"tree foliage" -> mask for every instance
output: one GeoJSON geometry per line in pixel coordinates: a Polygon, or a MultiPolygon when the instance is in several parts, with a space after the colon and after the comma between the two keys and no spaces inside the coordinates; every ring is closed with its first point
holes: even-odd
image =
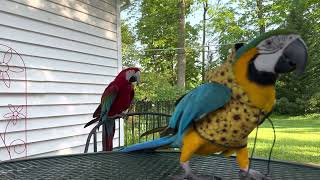
{"type": "Polygon", "coordinates": [[[291,3],[287,4],[283,7],[288,7],[288,15],[286,18],[286,23],[284,26],[285,28],[292,29],[299,33],[303,38],[308,47],[308,62],[307,66],[306,71],[302,77],[290,76],[288,75],[281,77],[280,81],[282,85],[277,87],[279,88],[278,98],[287,96],[288,102],[296,105],[295,114],[310,113],[319,112],[320,108],[320,102],[319,93],[320,87],[318,83],[320,79],[319,75],[320,65],[319,59],[320,37],[320,27],[319,23],[320,21],[319,17],[320,13],[320,4],[318,1],[310,0],[292,0],[291,3]]]}
{"type": "MultiPolygon", "coordinates": [[[[245,0],[238,1],[234,0],[224,1],[220,0],[216,1],[210,0],[208,2],[206,29],[207,39],[213,39],[214,44],[220,44],[217,49],[217,53],[213,54],[213,63],[208,65],[208,67],[221,63],[227,56],[231,47],[236,42],[246,42],[264,31],[280,28],[293,29],[301,35],[305,41],[308,47],[308,63],[306,71],[303,76],[298,77],[293,74],[285,75],[281,76],[277,84],[277,97],[278,101],[276,107],[277,112],[292,114],[300,114],[308,112],[316,112],[320,110],[320,89],[318,84],[320,81],[320,10],[320,2],[316,0],[245,0]]],[[[171,94],[173,99],[181,93],[175,86],[177,79],[177,52],[173,49],[177,47],[178,39],[177,33],[178,29],[179,12],[178,5],[179,0],[140,0],[135,7],[139,13],[135,12],[131,14],[140,14],[136,17],[137,23],[133,28],[135,33],[133,34],[128,27],[128,33],[124,39],[127,39],[124,48],[125,55],[124,59],[127,64],[134,62],[142,67],[145,74],[145,83],[139,91],[141,98],[145,98],[161,100],[161,98],[168,100],[166,95],[171,94]],[[136,43],[143,49],[140,51],[134,50],[136,43]],[[132,47],[135,53],[129,54],[129,47],[132,47]],[[150,49],[168,49],[164,51],[155,51],[150,49]],[[144,92],[150,95],[144,95],[144,92]]],[[[200,58],[201,48],[196,49],[191,47],[197,47],[202,23],[196,26],[193,26],[187,22],[186,25],[186,60],[187,64],[186,71],[186,86],[188,90],[200,84],[201,65],[200,58]]],[[[187,17],[194,10],[208,0],[188,0],[186,10],[187,17]]],[[[198,17],[201,18],[201,12],[198,17]]]]}
{"type": "Polygon", "coordinates": [[[303,38],[308,46],[309,60],[306,71],[302,77],[298,77],[293,74],[286,75],[282,75],[277,83],[277,97],[278,101],[276,110],[281,113],[294,114],[301,114],[307,112],[314,112],[320,109],[320,103],[318,94],[319,90],[319,64],[319,43],[320,39],[319,32],[319,8],[320,2],[315,0],[268,0],[264,1],[256,0],[244,0],[240,1],[228,1],[224,3],[220,1],[212,5],[208,12],[211,17],[211,23],[209,27],[217,37],[217,41],[221,44],[231,44],[218,47],[218,62],[226,58],[228,51],[234,42],[238,42],[247,41],[261,33],[261,26],[267,30],[279,28],[291,29],[299,33],[303,38]]]}
{"type": "Polygon", "coordinates": [[[127,67],[132,67],[137,65],[137,59],[139,59],[139,54],[137,51],[137,49],[135,43],[136,39],[133,33],[128,24],[127,24],[123,22],[121,24],[121,28],[122,46],[122,61],[124,66],[127,67]]]}
{"type": "Polygon", "coordinates": [[[158,73],[150,72],[142,72],[141,74],[141,78],[142,82],[136,90],[136,91],[135,95],[136,99],[146,101],[174,101],[179,98],[179,97],[185,93],[185,91],[177,86],[172,86],[168,80],[169,77],[167,77],[158,73]]]}
{"type": "MultiPolygon", "coordinates": [[[[173,49],[176,48],[178,43],[178,35],[179,17],[178,0],[157,0],[153,1],[143,0],[141,7],[141,17],[138,22],[137,27],[137,38],[146,49],[140,62],[145,71],[161,73],[166,75],[169,79],[171,85],[175,85],[177,80],[177,51],[173,49]],[[148,51],[148,49],[164,49],[157,51],[148,51]]],[[[190,48],[186,49],[186,58],[187,64],[186,81],[187,88],[190,88],[191,84],[198,80],[198,73],[197,64],[195,59],[198,55],[196,51],[190,48]]],[[[188,23],[186,25],[186,47],[190,47],[198,45],[197,43],[198,35],[198,30],[193,27],[188,23]]],[[[186,1],[188,7],[190,7],[190,1],[186,1]]],[[[188,8],[186,14],[191,11],[188,8]]]]}
{"type": "MultiPolygon", "coordinates": [[[[178,8],[179,0],[157,0],[151,1],[145,0],[141,0],[139,4],[139,12],[141,16],[137,18],[137,23],[134,27],[136,33],[135,38],[141,47],[138,51],[135,47],[129,50],[138,52],[139,56],[129,56],[124,57],[124,62],[131,62],[130,57],[135,57],[137,62],[142,68],[146,76],[145,80],[148,84],[143,87],[152,90],[151,84],[157,83],[169,87],[164,87],[164,90],[173,88],[180,92],[176,86],[177,82],[177,51],[179,19],[179,10],[178,8]]],[[[187,90],[194,87],[199,84],[200,65],[197,59],[200,52],[193,48],[200,45],[197,43],[198,37],[198,28],[192,26],[188,23],[186,23],[185,28],[186,64],[186,88],[187,90]]],[[[187,0],[186,3],[186,14],[190,13],[190,7],[193,1],[187,0]]],[[[162,97],[163,94],[159,92],[157,96],[162,97]]],[[[124,26],[124,30],[128,28],[124,26]]],[[[173,95],[172,99],[176,98],[173,95]]]]}

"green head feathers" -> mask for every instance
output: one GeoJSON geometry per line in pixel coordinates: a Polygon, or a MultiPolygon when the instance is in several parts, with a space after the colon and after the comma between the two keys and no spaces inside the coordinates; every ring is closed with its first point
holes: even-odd
{"type": "Polygon", "coordinates": [[[270,31],[266,33],[264,33],[262,34],[257,37],[248,43],[244,45],[239,49],[237,51],[235,57],[234,62],[243,54],[252,48],[256,47],[260,42],[272,36],[279,35],[295,34],[295,32],[293,31],[283,29],[280,29],[276,30],[270,31]]]}

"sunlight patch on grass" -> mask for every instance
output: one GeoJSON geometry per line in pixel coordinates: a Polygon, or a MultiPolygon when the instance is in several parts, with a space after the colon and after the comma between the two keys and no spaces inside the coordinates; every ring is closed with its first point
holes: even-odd
{"type": "MultiPolygon", "coordinates": [[[[272,116],[271,118],[275,126],[276,134],[276,143],[272,155],[272,159],[289,161],[293,161],[303,163],[309,163],[316,164],[320,165],[320,114],[311,114],[313,115],[299,116],[294,117],[284,116],[272,116]]],[[[273,131],[269,123],[266,121],[258,130],[258,137],[254,157],[268,158],[270,149],[273,141],[273,131]]],[[[249,148],[252,149],[255,135],[256,134],[255,130],[249,135],[249,148]]]]}

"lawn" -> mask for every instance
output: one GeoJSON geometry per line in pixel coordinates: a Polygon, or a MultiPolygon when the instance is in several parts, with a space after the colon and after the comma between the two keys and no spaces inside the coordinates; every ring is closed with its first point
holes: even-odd
{"type": "MultiPolygon", "coordinates": [[[[273,115],[271,118],[274,124],[276,132],[276,143],[272,155],[272,159],[277,160],[292,161],[302,163],[320,165],[320,114],[311,114],[313,115],[298,116],[273,115]]],[[[143,118],[135,119],[135,121],[128,121],[125,126],[125,131],[126,137],[125,144],[128,145],[149,140],[159,137],[158,133],[147,137],[139,138],[139,135],[146,131],[158,126],[158,120],[155,126],[153,125],[151,117],[145,117],[143,118]]],[[[264,158],[268,158],[270,149],[273,141],[273,131],[269,122],[266,120],[259,128],[258,135],[254,157],[264,158]]],[[[252,148],[255,135],[255,130],[249,135],[249,148],[252,148]]],[[[164,125],[165,121],[160,123],[164,125]]]]}
{"type": "MultiPolygon", "coordinates": [[[[272,159],[279,160],[292,161],[301,163],[312,164],[320,165],[320,114],[313,114],[311,115],[299,116],[293,117],[281,115],[273,115],[271,118],[274,124],[276,132],[276,143],[272,155],[272,159]]],[[[273,140],[273,131],[269,122],[265,121],[263,125],[259,127],[258,132],[258,137],[254,157],[268,158],[269,153],[273,140]]],[[[252,148],[256,132],[254,130],[249,137],[249,147],[252,148]]]]}

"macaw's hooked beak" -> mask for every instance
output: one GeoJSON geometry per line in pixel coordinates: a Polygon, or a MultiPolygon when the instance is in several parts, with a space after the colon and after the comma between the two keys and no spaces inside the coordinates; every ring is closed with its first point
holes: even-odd
{"type": "Polygon", "coordinates": [[[290,43],[284,50],[277,63],[275,67],[275,72],[278,73],[285,73],[293,71],[298,75],[300,75],[304,72],[307,62],[307,48],[304,42],[301,38],[298,38],[290,43]]]}
{"type": "Polygon", "coordinates": [[[130,77],[129,82],[137,82],[138,85],[140,82],[140,71],[137,71],[135,74],[130,77]]]}

